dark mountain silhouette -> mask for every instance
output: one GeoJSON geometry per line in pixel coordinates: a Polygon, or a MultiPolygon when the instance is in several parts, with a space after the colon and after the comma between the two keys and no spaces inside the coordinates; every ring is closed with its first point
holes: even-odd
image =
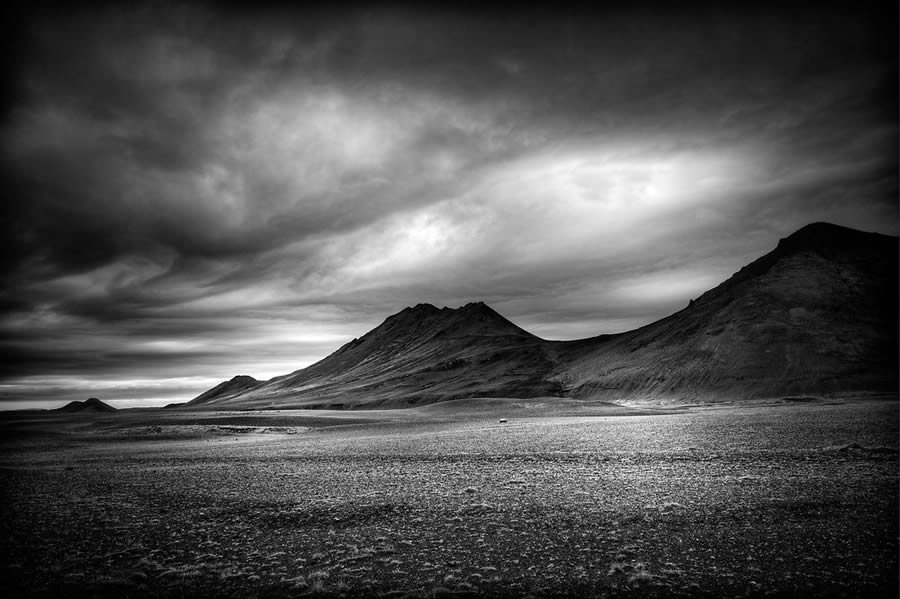
{"type": "Polygon", "coordinates": [[[523,330],[480,301],[455,309],[420,304],[389,317],[378,327],[307,368],[261,383],[250,377],[235,377],[189,402],[189,407],[356,407],[401,406],[468,397],[525,397],[548,396],[597,397],[612,400],[712,401],[716,400],[898,390],[898,238],[816,222],[781,240],[776,249],[747,266],[676,313],[634,331],[573,341],[545,341],[523,330]]]}
{"type": "Polygon", "coordinates": [[[96,398],[89,398],[88,400],[82,401],[73,401],[53,411],[73,413],[104,413],[117,411],[117,409],[96,398]]]}

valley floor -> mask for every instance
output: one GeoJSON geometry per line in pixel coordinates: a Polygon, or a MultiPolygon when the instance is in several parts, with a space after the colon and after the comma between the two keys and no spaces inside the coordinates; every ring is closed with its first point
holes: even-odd
{"type": "Polygon", "coordinates": [[[733,596],[862,597],[898,595],[898,403],[895,399],[833,402],[772,403],[656,410],[558,400],[476,400],[383,412],[170,413],[140,410],[92,416],[36,413],[0,414],[0,583],[7,596],[235,596],[362,595],[395,597],[536,596],[728,597],[733,596]]]}

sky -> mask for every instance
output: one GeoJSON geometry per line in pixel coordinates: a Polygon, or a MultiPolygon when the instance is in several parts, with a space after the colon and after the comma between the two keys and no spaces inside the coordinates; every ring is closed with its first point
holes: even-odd
{"type": "Polygon", "coordinates": [[[265,379],[310,365],[408,305],[424,302],[453,307],[481,299],[524,328],[546,339],[572,339],[632,329],[675,312],[807,223],[823,221],[894,235],[898,233],[898,87],[896,6],[847,3],[842,9],[761,3],[752,8],[691,4],[665,10],[631,8],[451,11],[390,4],[307,10],[261,5],[255,10],[157,2],[50,10],[35,8],[19,16],[9,49],[0,137],[5,182],[0,307],[0,408],[53,407],[94,396],[121,408],[184,401],[239,373],[265,379]]]}

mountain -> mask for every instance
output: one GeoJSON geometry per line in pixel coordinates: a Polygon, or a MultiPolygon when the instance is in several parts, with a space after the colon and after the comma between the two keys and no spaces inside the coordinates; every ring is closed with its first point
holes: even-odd
{"type": "Polygon", "coordinates": [[[713,400],[827,394],[861,391],[896,391],[898,387],[898,238],[859,231],[824,223],[814,223],[781,240],[775,250],[748,265],[720,285],[698,297],[684,309],[664,319],[593,346],[567,360],[557,375],[571,396],[601,395],[613,399],[713,400]]]}
{"type": "Polygon", "coordinates": [[[298,405],[309,407],[392,407],[464,397],[523,397],[558,394],[560,384],[547,379],[556,362],[548,343],[520,328],[483,303],[477,302],[455,309],[422,304],[402,310],[365,335],[348,343],[326,358],[308,367],[237,392],[231,382],[223,383],[188,403],[190,407],[204,406],[283,407],[298,405]]]}
{"type": "Polygon", "coordinates": [[[72,413],[102,413],[115,412],[117,409],[96,398],[89,398],[88,400],[82,401],[73,401],[53,411],[72,413]]]}
{"type": "Polygon", "coordinates": [[[527,397],[546,396],[595,397],[614,400],[709,401],[793,395],[896,391],[898,387],[898,238],[816,222],[781,240],[774,250],[750,264],[676,313],[633,331],[572,341],[547,341],[530,334],[479,301],[456,309],[420,304],[388,317],[381,325],[309,367],[261,383],[249,377],[234,377],[187,403],[191,408],[396,407],[467,397],[527,397]]]}

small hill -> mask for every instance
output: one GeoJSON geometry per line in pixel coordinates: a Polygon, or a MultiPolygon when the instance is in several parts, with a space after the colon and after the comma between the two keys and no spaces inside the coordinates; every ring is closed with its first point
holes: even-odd
{"type": "Polygon", "coordinates": [[[89,398],[88,400],[82,401],[73,401],[53,411],[73,413],[106,413],[118,411],[117,409],[96,398],[89,398]]]}
{"type": "Polygon", "coordinates": [[[238,375],[227,381],[223,382],[190,401],[185,404],[168,404],[165,408],[188,407],[194,407],[206,403],[226,401],[231,398],[236,397],[258,386],[261,382],[250,376],[244,375],[238,375]]]}

